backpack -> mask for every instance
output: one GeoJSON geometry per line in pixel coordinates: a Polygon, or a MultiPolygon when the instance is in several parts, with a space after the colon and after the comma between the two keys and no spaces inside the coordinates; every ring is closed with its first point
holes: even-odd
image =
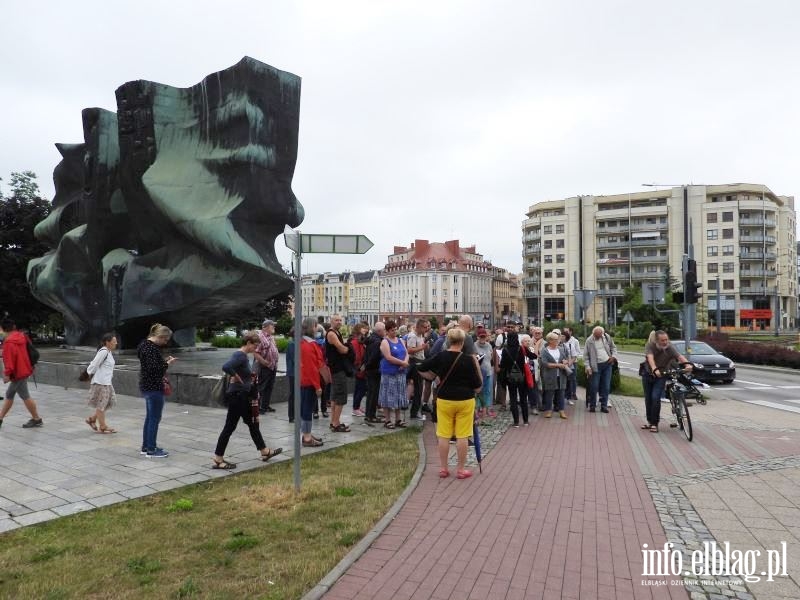
{"type": "Polygon", "coordinates": [[[28,340],[26,346],[27,353],[31,366],[35,367],[38,362],[40,358],[40,352],[33,346],[32,342],[28,340]]]}

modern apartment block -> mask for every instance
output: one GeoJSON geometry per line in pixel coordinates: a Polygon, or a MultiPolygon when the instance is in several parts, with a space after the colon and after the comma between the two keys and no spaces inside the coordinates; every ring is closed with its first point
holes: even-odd
{"type": "Polygon", "coordinates": [[[617,323],[624,289],[631,286],[645,287],[663,282],[667,273],[680,282],[683,256],[691,251],[695,259],[703,297],[698,307],[698,324],[712,324],[716,314],[717,286],[720,290],[722,327],[773,328],[777,316],[780,328],[794,327],[798,316],[798,271],[794,197],[777,195],[762,184],[729,184],[721,185],[693,185],[607,196],[580,196],[536,203],[530,207],[523,225],[523,283],[529,321],[576,319],[575,290],[591,290],[595,296],[583,315],[586,319],[617,323]]]}

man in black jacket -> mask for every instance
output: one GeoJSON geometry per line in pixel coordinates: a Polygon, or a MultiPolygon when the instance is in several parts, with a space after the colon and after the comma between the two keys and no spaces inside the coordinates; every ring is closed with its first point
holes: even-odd
{"type": "Polygon", "coordinates": [[[369,423],[378,423],[382,420],[377,417],[378,398],[380,385],[380,365],[381,355],[380,346],[385,336],[386,331],[384,322],[377,322],[373,328],[365,343],[365,356],[364,361],[367,384],[366,405],[366,414],[365,421],[369,423]]]}

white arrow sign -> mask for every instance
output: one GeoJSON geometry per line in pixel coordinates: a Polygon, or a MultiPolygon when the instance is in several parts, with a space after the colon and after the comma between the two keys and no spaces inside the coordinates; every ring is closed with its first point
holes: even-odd
{"type": "Polygon", "coordinates": [[[300,240],[299,249],[301,254],[312,253],[347,254],[364,254],[375,245],[365,236],[361,235],[309,234],[284,233],[285,245],[296,253],[298,252],[298,236],[300,240]]]}

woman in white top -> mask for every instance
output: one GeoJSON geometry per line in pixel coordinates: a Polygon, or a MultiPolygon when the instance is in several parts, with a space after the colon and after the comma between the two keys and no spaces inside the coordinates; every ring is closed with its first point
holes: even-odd
{"type": "Polygon", "coordinates": [[[116,433],[116,430],[108,426],[105,419],[105,412],[115,405],[115,394],[112,384],[113,373],[115,362],[112,351],[117,347],[117,339],[114,333],[106,333],[101,338],[101,345],[94,358],[86,369],[88,373],[92,375],[88,405],[96,409],[94,414],[90,415],[85,421],[92,429],[100,433],[116,433]]]}

